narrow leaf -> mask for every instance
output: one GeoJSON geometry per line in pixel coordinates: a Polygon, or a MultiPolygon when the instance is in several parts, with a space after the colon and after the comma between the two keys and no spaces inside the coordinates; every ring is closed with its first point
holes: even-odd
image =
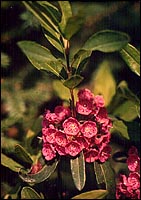
{"type": "Polygon", "coordinates": [[[79,157],[70,160],[71,170],[73,180],[76,187],[80,192],[83,188],[85,184],[86,179],[85,168],[85,162],[83,153],[81,152],[79,157]]]}
{"type": "Polygon", "coordinates": [[[52,164],[48,164],[44,165],[42,169],[40,171],[35,174],[25,173],[25,171],[21,170],[20,169],[19,175],[22,180],[28,183],[35,184],[42,182],[49,178],[51,174],[55,171],[56,167],[57,167],[58,161],[54,161],[52,164]]]}
{"type": "Polygon", "coordinates": [[[45,198],[41,198],[41,197],[33,188],[29,187],[23,187],[21,191],[21,199],[43,199],[45,198]]]}
{"type": "Polygon", "coordinates": [[[12,159],[2,153],[1,154],[1,164],[6,167],[7,167],[13,171],[15,172],[19,172],[19,169],[23,167],[23,166],[18,163],[12,159]]]}
{"type": "Polygon", "coordinates": [[[86,62],[87,64],[88,59],[90,56],[92,52],[93,51],[89,51],[81,50],[81,49],[75,54],[73,60],[74,58],[73,64],[74,65],[72,65],[74,69],[74,73],[76,74],[80,74],[85,66],[86,62]]]}
{"type": "Polygon", "coordinates": [[[107,197],[108,191],[106,190],[98,189],[100,190],[94,190],[83,193],[82,193],[71,198],[72,199],[105,199],[106,195],[107,197]]]}
{"type": "Polygon", "coordinates": [[[69,18],[72,17],[72,13],[71,6],[69,1],[58,1],[61,11],[62,15],[60,25],[59,23],[60,27],[61,30],[63,34],[65,29],[65,28],[67,24],[69,18]]]}
{"type": "Polygon", "coordinates": [[[65,71],[60,60],[56,59],[51,53],[48,49],[40,45],[35,42],[31,41],[21,41],[17,43],[19,44],[18,45],[28,58],[29,60],[33,65],[35,67],[39,70],[43,70],[51,72],[55,75],[63,79],[65,78],[63,76],[62,78],[62,74],[63,69],[65,74],[65,71]]]}
{"type": "Polygon", "coordinates": [[[135,47],[130,44],[126,44],[128,45],[126,46],[122,49],[121,49],[120,53],[122,57],[127,64],[131,70],[139,76],[140,76],[140,53],[135,47]]]}
{"type": "Polygon", "coordinates": [[[68,88],[72,89],[79,85],[82,81],[83,79],[83,77],[79,75],[74,75],[72,76],[63,82],[63,85],[67,87],[68,88]]]}
{"type": "Polygon", "coordinates": [[[41,5],[38,5],[37,3],[29,1],[23,1],[23,3],[28,10],[35,16],[42,26],[43,27],[52,34],[55,35],[57,31],[58,33],[59,31],[59,30],[55,24],[53,23],[52,22],[48,16],[47,15],[45,11],[42,11],[42,9],[41,5]]]}
{"type": "Polygon", "coordinates": [[[126,34],[122,32],[110,30],[105,30],[96,33],[89,38],[84,45],[82,49],[87,50],[92,50],[90,51],[98,50],[104,52],[112,52],[121,50],[127,44],[129,40],[129,36],[126,34]]]}
{"type": "Polygon", "coordinates": [[[96,179],[98,184],[105,183],[106,189],[109,193],[108,195],[109,199],[115,199],[115,176],[113,170],[110,165],[110,162],[109,161],[105,161],[107,162],[100,164],[102,163],[94,162],[94,170],[96,175],[96,179]]]}
{"type": "Polygon", "coordinates": [[[17,144],[15,147],[15,152],[17,157],[24,162],[31,164],[33,163],[33,162],[29,154],[28,153],[21,145],[17,144]]]}

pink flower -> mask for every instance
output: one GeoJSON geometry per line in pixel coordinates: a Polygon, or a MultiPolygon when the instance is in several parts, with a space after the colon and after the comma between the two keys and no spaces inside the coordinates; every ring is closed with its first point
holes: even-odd
{"type": "Polygon", "coordinates": [[[101,107],[96,117],[97,122],[101,123],[105,123],[103,124],[108,125],[109,121],[107,111],[105,107],[101,107]]]}
{"type": "Polygon", "coordinates": [[[54,113],[52,113],[48,110],[47,110],[45,115],[45,119],[49,122],[48,123],[56,124],[60,123],[60,120],[58,116],[54,113]]]}
{"type": "Polygon", "coordinates": [[[98,158],[98,150],[94,149],[89,149],[91,150],[86,150],[88,151],[84,152],[85,161],[91,163],[89,162],[93,162],[97,160],[98,158]]]}
{"type": "Polygon", "coordinates": [[[85,100],[83,99],[90,101],[94,99],[94,96],[92,92],[88,89],[80,89],[78,93],[78,96],[79,100],[83,100],[81,99],[85,100]]]}
{"type": "Polygon", "coordinates": [[[56,131],[55,138],[55,142],[59,145],[63,147],[65,147],[67,143],[66,133],[65,135],[63,132],[59,131],[57,133],[56,131]]]}
{"type": "Polygon", "coordinates": [[[105,144],[103,148],[101,148],[101,149],[98,157],[101,163],[102,162],[103,163],[104,162],[110,157],[111,153],[111,147],[107,145],[105,147],[105,144]]]}
{"type": "Polygon", "coordinates": [[[62,106],[56,106],[54,111],[57,117],[58,117],[60,121],[64,120],[65,118],[70,116],[71,112],[69,108],[62,106]]]}
{"type": "Polygon", "coordinates": [[[55,141],[55,137],[56,129],[50,128],[42,128],[42,133],[43,133],[42,137],[44,142],[54,143],[55,141]]]}
{"type": "Polygon", "coordinates": [[[134,154],[130,154],[128,158],[127,159],[127,163],[129,170],[134,172],[135,171],[139,171],[140,169],[140,157],[139,159],[138,155],[134,154]]]}
{"type": "Polygon", "coordinates": [[[48,143],[43,143],[42,153],[45,158],[47,161],[52,160],[55,156],[56,158],[56,153],[55,149],[53,145],[48,143]]]}
{"type": "Polygon", "coordinates": [[[70,117],[64,121],[63,124],[64,131],[67,135],[71,135],[74,136],[78,134],[80,130],[80,125],[78,121],[74,118],[72,117],[70,117]]]}
{"type": "Polygon", "coordinates": [[[100,134],[96,134],[95,139],[95,144],[99,145],[103,145],[104,142],[106,144],[109,143],[111,135],[112,134],[108,133],[104,135],[103,135],[99,133],[100,134]]]}
{"type": "Polygon", "coordinates": [[[81,148],[81,150],[86,149],[88,148],[89,144],[88,140],[82,136],[78,136],[80,137],[76,137],[75,140],[78,144],[79,142],[79,144],[81,148]]]}
{"type": "Polygon", "coordinates": [[[129,150],[128,149],[128,153],[129,157],[131,154],[135,154],[138,155],[138,151],[136,147],[135,146],[131,146],[129,150]]]}
{"type": "Polygon", "coordinates": [[[72,141],[68,143],[65,147],[65,152],[71,156],[75,156],[79,154],[81,151],[81,149],[80,144],[75,141],[72,141]]]}
{"type": "Polygon", "coordinates": [[[140,188],[140,174],[136,172],[131,172],[129,175],[127,181],[128,179],[127,190],[127,191],[131,193],[132,192],[134,192],[132,191],[140,188]]]}
{"type": "Polygon", "coordinates": [[[97,107],[104,107],[104,103],[105,104],[103,96],[99,95],[96,95],[94,99],[95,102],[97,107]]]}
{"type": "Polygon", "coordinates": [[[81,102],[76,102],[76,110],[79,114],[84,115],[88,115],[92,112],[93,108],[93,102],[86,100],[81,100],[81,102]]]}
{"type": "Polygon", "coordinates": [[[57,144],[56,143],[55,148],[59,155],[62,155],[60,156],[66,155],[65,148],[66,147],[61,146],[57,144]]]}
{"type": "Polygon", "coordinates": [[[91,121],[85,121],[81,127],[81,132],[82,132],[84,137],[90,138],[96,135],[97,133],[97,127],[95,122],[91,121]]]}

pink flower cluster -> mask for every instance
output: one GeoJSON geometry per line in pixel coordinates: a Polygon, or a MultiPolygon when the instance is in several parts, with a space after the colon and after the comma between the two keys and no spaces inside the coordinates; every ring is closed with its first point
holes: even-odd
{"type": "Polygon", "coordinates": [[[140,165],[140,156],[139,158],[138,153],[136,147],[133,146],[129,149],[128,154],[127,163],[129,171],[129,173],[128,178],[126,175],[122,174],[120,174],[119,179],[119,181],[116,188],[116,199],[140,199],[140,165]]]}
{"type": "Polygon", "coordinates": [[[67,107],[61,106],[56,106],[54,112],[52,113],[48,110],[46,110],[43,117],[42,128],[42,136],[43,144],[42,153],[47,161],[52,160],[58,154],[62,156],[70,156],[74,157],[78,155],[82,150],[84,153],[86,163],[87,162],[93,162],[98,159],[101,162],[105,162],[110,156],[111,148],[108,144],[110,140],[110,129],[112,126],[111,120],[108,116],[106,108],[104,106],[104,100],[102,96],[98,95],[94,96],[89,89],[81,89],[78,93],[78,100],[76,103],[75,112],[76,110],[76,117],[71,116],[71,110],[67,107]]]}

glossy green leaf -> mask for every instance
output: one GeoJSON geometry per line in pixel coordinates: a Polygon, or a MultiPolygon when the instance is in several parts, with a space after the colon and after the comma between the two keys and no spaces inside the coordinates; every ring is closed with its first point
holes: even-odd
{"type": "Polygon", "coordinates": [[[24,167],[23,166],[12,159],[2,153],[1,154],[1,164],[6,167],[7,167],[13,171],[15,172],[19,172],[20,168],[24,167]]]}
{"type": "Polygon", "coordinates": [[[63,47],[64,48],[60,40],[59,41],[59,36],[58,34],[58,38],[54,37],[54,35],[53,35],[48,32],[45,32],[44,30],[44,34],[47,39],[56,49],[62,53],[64,53],[63,47]]]}
{"type": "Polygon", "coordinates": [[[31,164],[33,163],[33,161],[30,156],[29,154],[21,145],[17,144],[15,147],[15,151],[16,157],[17,157],[24,162],[31,164]]]}
{"type": "Polygon", "coordinates": [[[129,36],[126,34],[118,31],[108,30],[102,30],[104,31],[100,31],[91,36],[85,43],[82,49],[87,50],[92,50],[90,51],[98,50],[104,52],[112,52],[121,50],[129,41],[129,36]]]}
{"type": "MultiPolygon", "coordinates": [[[[69,89],[68,88],[64,86],[62,82],[58,80],[54,80],[53,83],[53,88],[55,92],[56,92],[58,97],[59,97],[63,100],[69,101],[70,97],[71,98],[69,89]]],[[[76,101],[77,97],[78,89],[76,88],[74,88],[74,98],[76,101]]]]}
{"type": "Polygon", "coordinates": [[[21,191],[21,199],[44,199],[42,195],[42,198],[33,188],[26,186],[27,187],[23,187],[21,191]]]}
{"type": "Polygon", "coordinates": [[[72,76],[63,82],[63,85],[67,87],[68,88],[72,89],[79,85],[83,80],[83,77],[79,75],[74,75],[72,76]]]}
{"type": "Polygon", "coordinates": [[[29,60],[33,65],[35,67],[39,70],[43,70],[48,71],[61,78],[64,79],[61,74],[64,69],[62,66],[62,65],[61,61],[55,58],[48,49],[42,46],[35,42],[31,41],[22,41],[18,42],[18,45],[27,57],[29,60]]]}
{"type": "Polygon", "coordinates": [[[111,63],[106,60],[104,60],[98,67],[97,71],[95,71],[93,76],[92,79],[93,82],[92,83],[93,88],[92,90],[95,95],[97,95],[101,94],[103,97],[105,102],[105,106],[108,106],[116,92],[116,82],[113,75],[111,71],[111,63]]]}
{"type": "Polygon", "coordinates": [[[77,16],[73,16],[69,18],[66,25],[64,32],[64,35],[66,39],[70,40],[71,37],[79,31],[82,26],[83,22],[83,18],[77,16]]]}
{"type": "Polygon", "coordinates": [[[114,121],[113,122],[113,128],[111,129],[111,133],[115,133],[114,132],[118,133],[123,137],[129,140],[130,139],[129,136],[128,132],[127,127],[122,120],[116,120],[114,121]]]}
{"type": "Polygon", "coordinates": [[[49,178],[51,174],[55,171],[56,167],[57,167],[58,161],[54,161],[53,163],[44,165],[42,169],[38,172],[34,174],[26,173],[24,172],[26,171],[20,170],[19,175],[21,179],[25,182],[32,184],[36,184],[44,181],[49,178]]]}
{"type": "Polygon", "coordinates": [[[81,191],[83,188],[85,184],[86,179],[85,166],[85,162],[83,152],[81,152],[79,157],[73,158],[75,159],[70,159],[70,163],[72,176],[74,183],[77,189],[81,191]]]}
{"type": "Polygon", "coordinates": [[[71,198],[72,199],[105,199],[106,195],[107,197],[108,191],[106,190],[98,189],[100,190],[94,190],[83,193],[82,193],[71,198]]]}
{"type": "Polygon", "coordinates": [[[115,175],[113,169],[112,169],[109,161],[107,159],[107,161],[101,164],[102,163],[94,162],[94,170],[96,175],[96,179],[99,186],[101,187],[100,184],[105,183],[105,189],[109,192],[108,197],[108,199],[115,199],[115,185],[116,187],[115,179],[115,175]]]}
{"type": "Polygon", "coordinates": [[[116,93],[111,102],[109,109],[108,109],[110,113],[111,113],[117,117],[118,117],[123,120],[127,121],[131,121],[138,117],[138,115],[140,107],[140,101],[138,97],[129,89],[127,83],[125,81],[121,81],[117,88],[117,89],[116,93]]]}
{"type": "Polygon", "coordinates": [[[127,64],[131,70],[139,76],[140,76],[140,53],[135,47],[130,44],[126,44],[128,45],[126,46],[122,49],[121,49],[120,53],[122,57],[127,64]]]}
{"type": "Polygon", "coordinates": [[[88,51],[82,50],[80,49],[74,56],[72,63],[73,61],[72,66],[74,69],[74,73],[76,74],[80,74],[84,68],[86,63],[87,63],[88,60],[92,52],[93,51],[88,51]]]}
{"type": "Polygon", "coordinates": [[[43,9],[45,8],[43,7],[36,2],[27,1],[23,1],[23,3],[28,10],[35,16],[42,26],[43,27],[53,35],[56,35],[56,33],[59,33],[59,29],[58,28],[52,21],[48,15],[47,10],[43,9]]]}
{"type": "Polygon", "coordinates": [[[63,34],[64,33],[67,23],[70,17],[72,17],[72,13],[71,6],[69,1],[58,1],[61,11],[62,15],[60,25],[59,23],[60,27],[61,30],[63,34]]]}
{"type": "Polygon", "coordinates": [[[138,113],[137,108],[134,102],[133,102],[129,100],[128,100],[126,101],[125,101],[120,105],[113,111],[113,116],[114,114],[117,118],[118,117],[123,120],[127,121],[131,121],[138,117],[138,113]]]}

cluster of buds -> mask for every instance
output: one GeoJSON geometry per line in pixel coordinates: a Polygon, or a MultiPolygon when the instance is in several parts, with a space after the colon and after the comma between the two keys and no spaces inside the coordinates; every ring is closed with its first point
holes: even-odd
{"type": "Polygon", "coordinates": [[[136,148],[136,147],[133,146],[129,149],[128,154],[127,163],[129,171],[129,175],[127,176],[123,174],[120,174],[116,189],[116,199],[140,199],[140,157],[138,156],[138,152],[136,148]]]}
{"type": "Polygon", "coordinates": [[[107,110],[104,105],[104,100],[102,96],[98,95],[94,96],[94,94],[88,89],[81,89],[78,93],[78,99],[76,103],[75,110],[76,114],[74,118],[69,107],[65,107],[61,105],[55,107],[54,112],[50,112],[50,110],[46,110],[43,116],[42,127],[42,138],[43,142],[42,153],[47,161],[51,160],[57,156],[57,155],[75,157],[79,155],[81,151],[83,151],[86,162],[93,162],[97,160],[101,162],[105,162],[110,156],[111,151],[111,147],[109,145],[111,133],[110,135],[110,129],[112,126],[111,120],[108,116],[107,110]]]}

